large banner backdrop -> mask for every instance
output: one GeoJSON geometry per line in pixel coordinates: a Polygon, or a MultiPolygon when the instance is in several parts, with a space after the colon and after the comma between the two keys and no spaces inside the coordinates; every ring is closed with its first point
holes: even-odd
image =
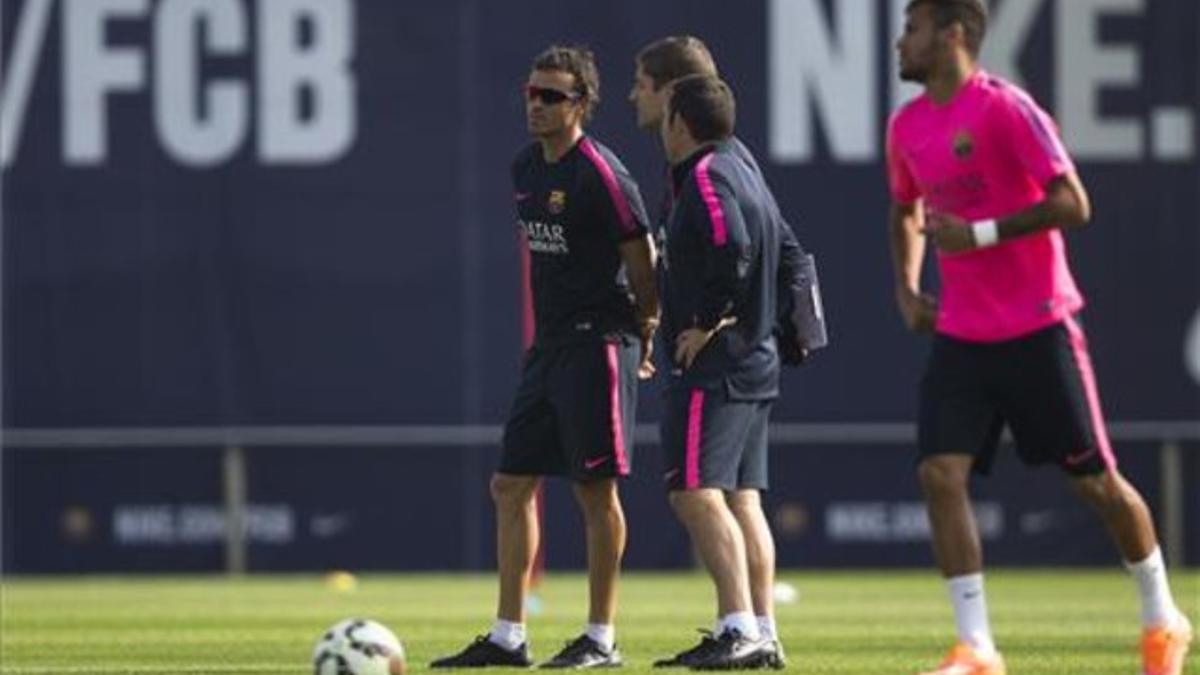
{"type": "MultiPolygon", "coordinates": [[[[612,1],[560,0],[2,0],[0,7],[0,202],[3,230],[3,426],[10,428],[326,425],[495,424],[504,420],[521,352],[520,275],[508,164],[527,139],[519,90],[534,55],[552,42],[588,44],[600,60],[603,101],[590,131],[625,159],[653,210],[665,185],[658,139],[637,130],[628,96],[637,49],[662,35],[688,33],[705,38],[738,98],[738,133],[757,154],[782,206],[821,265],[832,343],[810,366],[787,374],[776,422],[906,422],[928,342],[905,331],[892,302],[882,145],[887,116],[914,91],[895,78],[894,48],[905,0],[612,1]]],[[[1025,85],[1057,120],[1094,201],[1095,221],[1068,237],[1073,267],[1089,302],[1083,316],[1110,420],[1196,420],[1200,404],[1200,6],[1192,0],[996,0],[984,67],[1025,85]]],[[[112,488],[85,479],[86,495],[51,500],[41,512],[22,501],[36,483],[88,465],[91,477],[130,460],[81,452],[42,457],[24,450],[5,456],[5,548],[33,550],[34,516],[59,521],[68,505],[91,503],[106,532],[119,529],[110,506],[156,480],[112,479],[112,488]]],[[[465,479],[457,458],[374,451],[361,459],[400,472],[432,470],[435,479],[413,484],[458,508],[491,468],[490,455],[465,479]]],[[[873,470],[871,452],[829,450],[799,462],[853,492],[873,470]]],[[[348,453],[337,449],[261,471],[320,471],[348,453]]],[[[478,564],[482,526],[449,564],[478,564]]],[[[643,388],[642,421],[658,419],[657,385],[643,388]]],[[[6,552],[7,565],[34,569],[55,554],[40,557],[6,552]]],[[[885,470],[908,472],[908,448],[895,448],[885,470]]],[[[200,460],[183,452],[159,468],[166,475],[200,460]]],[[[168,492],[142,501],[183,504],[194,497],[168,492]]],[[[897,496],[918,499],[904,473],[897,496]]],[[[1152,456],[1152,445],[1120,449],[1152,456]]]]}

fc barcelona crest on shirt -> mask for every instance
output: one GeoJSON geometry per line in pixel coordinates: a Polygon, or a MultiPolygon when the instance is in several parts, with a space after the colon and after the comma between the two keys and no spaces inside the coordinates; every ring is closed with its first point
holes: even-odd
{"type": "Polygon", "coordinates": [[[960,130],[954,135],[953,142],[953,150],[955,155],[961,160],[967,159],[972,153],[974,149],[974,140],[968,131],[964,130],[960,130]]]}
{"type": "Polygon", "coordinates": [[[553,214],[560,214],[565,210],[566,202],[566,195],[565,191],[559,190],[554,190],[550,192],[547,204],[547,210],[553,214]]]}

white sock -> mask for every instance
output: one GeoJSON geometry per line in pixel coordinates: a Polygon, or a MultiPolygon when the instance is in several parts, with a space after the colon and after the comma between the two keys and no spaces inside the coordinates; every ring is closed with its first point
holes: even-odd
{"type": "Polygon", "coordinates": [[[756,617],[757,622],[762,638],[768,640],[777,640],[777,635],[776,624],[773,616],[767,616],[761,615],[756,617]]]}
{"type": "Polygon", "coordinates": [[[511,622],[497,618],[489,634],[490,641],[509,651],[515,650],[526,642],[526,628],[524,623],[511,622]]]}
{"type": "Polygon", "coordinates": [[[1154,627],[1171,625],[1177,619],[1178,613],[1170,591],[1165,565],[1160,548],[1156,546],[1153,552],[1146,559],[1135,563],[1128,562],[1124,563],[1135,579],[1141,604],[1141,619],[1144,627],[1154,627]]]}
{"type": "Polygon", "coordinates": [[[604,624],[588,623],[585,632],[587,636],[602,647],[607,651],[611,651],[615,643],[615,628],[613,624],[604,624]]]}
{"type": "Polygon", "coordinates": [[[970,645],[982,655],[990,655],[996,651],[988,620],[983,577],[982,572],[947,579],[947,586],[953,606],[959,640],[970,645]]]}
{"type": "Polygon", "coordinates": [[[755,641],[762,639],[756,618],[752,612],[745,611],[731,613],[721,618],[718,635],[732,629],[737,630],[745,638],[755,641]]]}

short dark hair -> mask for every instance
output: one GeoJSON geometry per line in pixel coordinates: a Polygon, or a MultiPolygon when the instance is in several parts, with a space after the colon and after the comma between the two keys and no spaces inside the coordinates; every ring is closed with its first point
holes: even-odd
{"type": "Polygon", "coordinates": [[[699,142],[706,142],[724,140],[733,134],[736,121],[736,105],[733,93],[726,83],[714,75],[690,75],[674,82],[667,112],[669,121],[678,115],[687,126],[694,139],[699,142]]]}
{"type": "Polygon", "coordinates": [[[905,11],[911,11],[918,6],[929,5],[934,13],[935,25],[941,30],[958,21],[963,27],[966,45],[972,57],[978,57],[986,32],[988,17],[988,10],[983,0],[910,0],[905,11]]]}
{"type": "Polygon", "coordinates": [[[709,50],[701,39],[688,35],[663,37],[645,47],[637,54],[637,61],[646,75],[650,77],[656,90],[673,81],[689,75],[718,75],[717,67],[709,50]]]}
{"type": "Polygon", "coordinates": [[[601,101],[599,76],[593,52],[585,47],[554,45],[546,49],[535,58],[532,66],[533,70],[566,72],[574,76],[573,90],[581,97],[585,106],[584,115],[584,122],[590,121],[593,113],[601,101]]]}

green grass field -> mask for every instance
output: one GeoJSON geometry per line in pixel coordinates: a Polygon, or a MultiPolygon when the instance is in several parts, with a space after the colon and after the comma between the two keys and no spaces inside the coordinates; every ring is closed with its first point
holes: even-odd
{"type": "MultiPolygon", "coordinates": [[[[362,576],[355,592],[336,592],[316,576],[254,576],[233,580],[217,577],[166,577],[20,578],[4,580],[0,593],[0,674],[307,673],[311,646],[322,630],[341,618],[366,615],[390,626],[407,646],[410,671],[423,671],[431,658],[454,651],[488,627],[493,608],[494,582],[491,576],[409,575],[362,576]]],[[[778,617],[792,673],[911,674],[937,660],[952,638],[952,621],[941,584],[932,572],[812,572],[780,574],[800,591],[799,601],[779,607],[778,617]]],[[[1013,675],[1109,674],[1132,675],[1139,672],[1136,653],[1137,610],[1133,587],[1120,571],[992,571],[987,578],[994,628],[1013,675]]],[[[695,628],[711,624],[712,596],[706,578],[696,574],[628,574],[623,581],[618,639],[631,673],[650,672],[650,661],[693,644],[695,628]]],[[[585,599],[584,578],[578,574],[550,575],[538,591],[541,610],[529,620],[535,657],[545,658],[581,629],[585,599]]],[[[1174,573],[1176,595],[1193,618],[1200,609],[1200,573],[1174,573]]],[[[1200,673],[1199,656],[1186,672],[1200,673]]]]}

